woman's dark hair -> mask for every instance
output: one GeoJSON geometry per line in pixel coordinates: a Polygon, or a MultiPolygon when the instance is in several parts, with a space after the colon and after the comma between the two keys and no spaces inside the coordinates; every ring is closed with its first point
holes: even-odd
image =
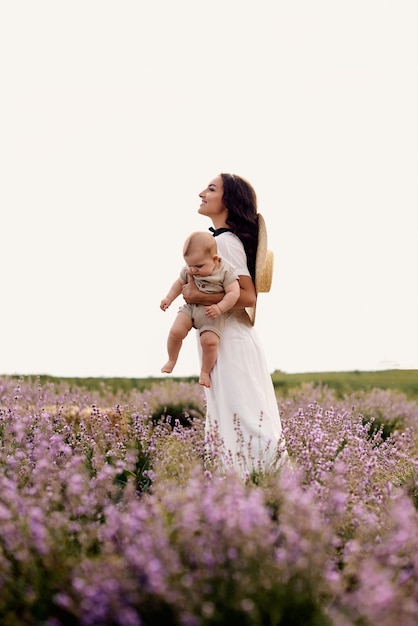
{"type": "Polygon", "coordinates": [[[248,268],[254,281],[255,279],[255,267],[258,237],[258,226],[257,203],[256,193],[250,183],[241,177],[233,174],[222,173],[221,175],[223,182],[223,202],[228,211],[226,222],[228,226],[239,238],[242,241],[247,257],[248,268]]]}

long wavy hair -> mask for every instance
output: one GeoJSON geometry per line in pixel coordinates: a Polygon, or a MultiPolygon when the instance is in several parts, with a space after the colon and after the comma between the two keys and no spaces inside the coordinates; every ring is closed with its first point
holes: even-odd
{"type": "Polygon", "coordinates": [[[248,266],[252,279],[255,280],[255,267],[258,237],[258,226],[257,203],[256,193],[250,183],[241,177],[233,174],[221,173],[223,184],[223,202],[228,211],[226,222],[228,226],[232,231],[242,241],[246,253],[248,266]]]}

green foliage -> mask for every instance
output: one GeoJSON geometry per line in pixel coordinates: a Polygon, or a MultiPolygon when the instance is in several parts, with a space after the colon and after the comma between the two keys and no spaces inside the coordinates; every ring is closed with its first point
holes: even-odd
{"type": "Polygon", "coordinates": [[[414,468],[407,474],[401,483],[406,492],[411,499],[416,510],[418,510],[418,471],[414,468]]]}
{"type": "Polygon", "coordinates": [[[144,448],[143,444],[136,439],[133,444],[136,449],[136,459],[133,470],[131,470],[125,467],[120,473],[115,476],[114,483],[118,485],[121,489],[114,501],[119,501],[123,495],[123,490],[128,483],[129,479],[133,478],[135,482],[135,489],[138,494],[149,492],[152,485],[152,481],[148,473],[151,467],[150,455],[144,448]]]}
{"type": "Polygon", "coordinates": [[[183,402],[179,403],[160,404],[152,413],[152,420],[154,424],[156,424],[161,421],[168,423],[173,429],[177,423],[184,427],[190,427],[192,423],[193,418],[198,417],[204,417],[200,406],[193,404],[183,402]]]}
{"type": "MultiPolygon", "coordinates": [[[[397,390],[403,393],[413,400],[418,400],[418,370],[393,370],[371,371],[332,372],[300,373],[288,374],[277,369],[272,375],[273,384],[277,392],[281,395],[287,395],[290,389],[294,389],[305,383],[310,383],[316,386],[326,386],[334,390],[341,399],[345,394],[358,390],[366,391],[375,388],[397,390]]],[[[39,380],[40,384],[50,383],[57,385],[64,383],[71,388],[81,388],[90,392],[95,391],[102,395],[111,393],[120,395],[129,394],[134,390],[141,392],[159,384],[163,385],[173,383],[197,383],[197,377],[171,378],[158,378],[154,377],[142,378],[105,377],[73,378],[62,378],[45,375],[32,375],[33,380],[39,380]]],[[[11,377],[18,380],[18,375],[11,377]]],[[[27,380],[31,380],[30,375],[27,380]]]]}
{"type": "Polygon", "coordinates": [[[342,398],[345,394],[359,390],[370,390],[374,388],[397,390],[403,392],[411,399],[418,400],[418,370],[387,370],[383,371],[369,371],[335,372],[301,373],[289,374],[279,371],[275,371],[272,375],[273,384],[278,392],[282,395],[286,395],[290,389],[296,388],[305,383],[311,383],[317,386],[326,386],[334,390],[338,397],[342,398]]]}
{"type": "MultiPolygon", "coordinates": [[[[56,377],[42,374],[44,375],[36,375],[24,376],[29,383],[37,381],[42,385],[49,383],[57,386],[63,383],[67,384],[70,388],[79,389],[84,389],[89,392],[96,391],[103,395],[111,393],[120,396],[124,394],[129,394],[134,390],[141,392],[159,383],[172,382],[174,379],[152,377],[142,378],[116,377],[56,377]]],[[[194,383],[198,381],[197,377],[184,377],[175,379],[176,382],[194,383]]],[[[13,378],[19,381],[20,375],[4,376],[3,374],[2,378],[13,378]]]]}

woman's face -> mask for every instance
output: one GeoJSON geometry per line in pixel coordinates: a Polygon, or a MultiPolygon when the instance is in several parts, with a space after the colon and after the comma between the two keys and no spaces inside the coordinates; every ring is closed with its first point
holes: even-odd
{"type": "Polygon", "coordinates": [[[226,218],[227,210],[223,202],[223,183],[222,176],[220,175],[209,182],[208,187],[198,194],[202,201],[198,210],[198,213],[213,219],[226,218]]]}

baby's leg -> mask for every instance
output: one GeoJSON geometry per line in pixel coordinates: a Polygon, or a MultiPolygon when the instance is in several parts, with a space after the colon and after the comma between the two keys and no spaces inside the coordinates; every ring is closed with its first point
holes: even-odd
{"type": "Polygon", "coordinates": [[[219,337],[215,332],[207,330],[200,335],[200,339],[202,350],[202,363],[199,381],[200,384],[206,387],[210,387],[210,374],[216,362],[218,353],[219,337]]]}
{"type": "Polygon", "coordinates": [[[160,369],[164,373],[171,373],[176,363],[182,344],[183,339],[185,338],[192,327],[192,320],[190,316],[185,313],[180,311],[177,316],[170,330],[167,341],[168,362],[160,369]]]}

